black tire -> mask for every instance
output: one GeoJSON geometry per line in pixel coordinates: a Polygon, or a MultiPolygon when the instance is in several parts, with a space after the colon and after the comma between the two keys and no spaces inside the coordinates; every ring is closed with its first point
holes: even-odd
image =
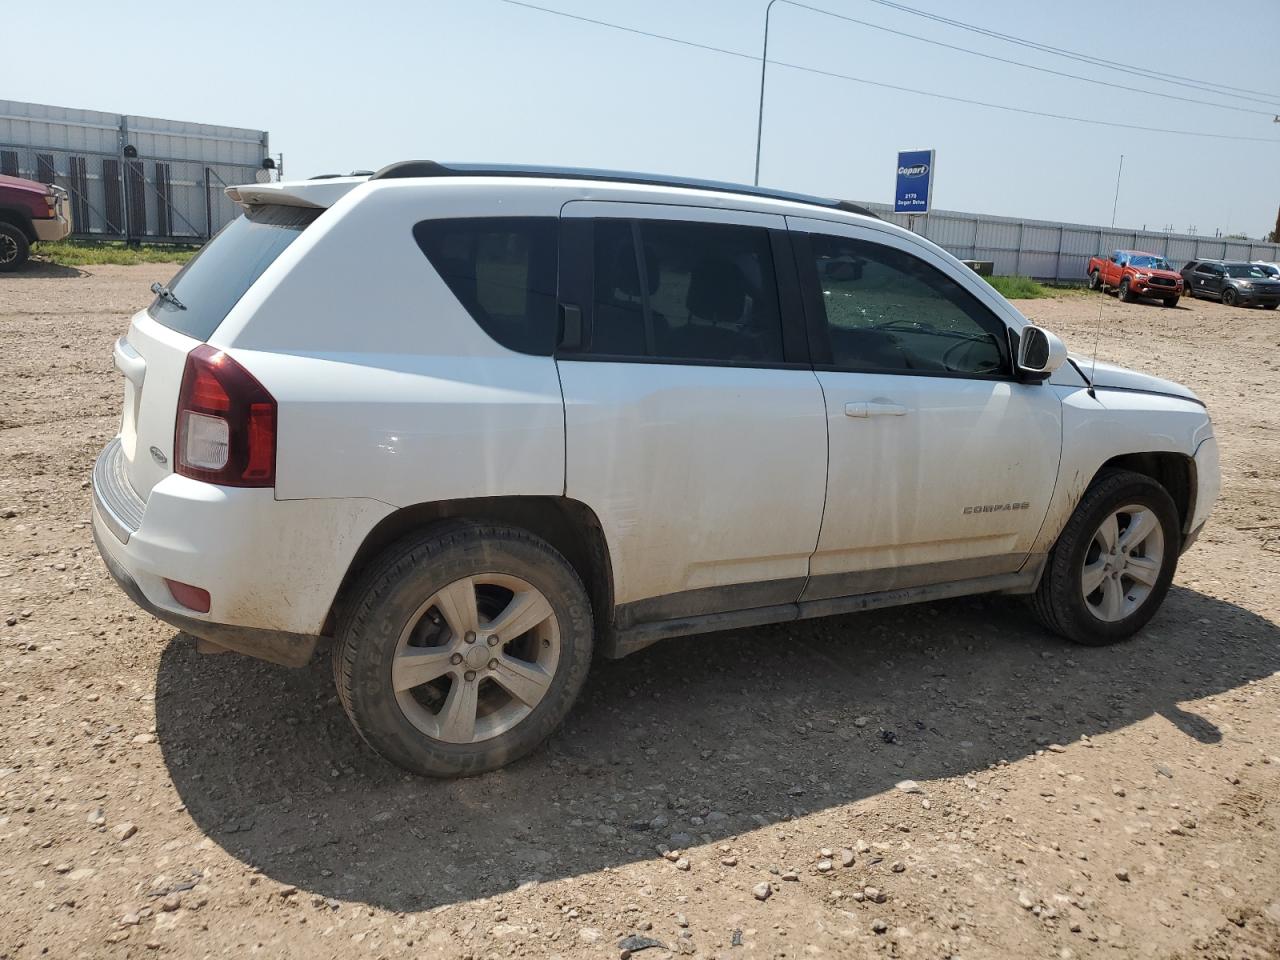
{"type": "Polygon", "coordinates": [[[436,777],[466,776],[492,770],[524,756],[541,744],[565,719],[583,686],[592,657],[593,624],[590,600],[577,574],[563,556],[542,539],[514,527],[452,522],[415,534],[391,546],[373,562],[344,600],[333,651],[334,680],[344,708],[360,736],[383,757],[411,772],[436,777]],[[524,580],[544,596],[554,614],[559,636],[559,657],[544,695],[526,716],[502,734],[468,743],[450,742],[427,735],[407,717],[392,686],[392,660],[405,628],[436,592],[462,578],[495,574],[524,580]]]}
{"type": "Polygon", "coordinates": [[[1050,553],[1040,582],[1031,599],[1034,613],[1046,628],[1076,643],[1092,646],[1104,646],[1127,639],[1143,627],[1157,611],[1166,595],[1176,570],[1181,540],[1177,509],[1166,489],[1150,477],[1127,471],[1110,471],[1100,474],[1089,488],[1071,516],[1050,553]],[[1150,508],[1161,524],[1164,546],[1161,569],[1149,594],[1137,609],[1125,618],[1109,622],[1101,619],[1092,612],[1084,596],[1082,583],[1083,567],[1095,533],[1109,514],[1128,504],[1137,504],[1150,508]]]}
{"type": "Polygon", "coordinates": [[[1184,296],[1194,300],[1196,297],[1195,291],[1191,281],[1188,280],[1184,282],[1184,296]]]}
{"type": "Polygon", "coordinates": [[[1232,307],[1237,306],[1239,298],[1234,288],[1230,287],[1226,287],[1222,292],[1221,297],[1221,301],[1224,305],[1232,307]]]}
{"type": "Polygon", "coordinates": [[[15,225],[5,222],[0,222],[0,272],[11,272],[22,268],[29,258],[30,248],[29,242],[22,229],[15,225]]]}
{"type": "Polygon", "coordinates": [[[1090,273],[1089,289],[1097,291],[1102,288],[1100,273],[1097,269],[1090,273]]]}
{"type": "Polygon", "coordinates": [[[1118,292],[1118,297],[1121,302],[1129,303],[1135,299],[1131,291],[1129,279],[1125,277],[1120,284],[1118,292]]]}
{"type": "Polygon", "coordinates": [[[1280,304],[1276,303],[1267,303],[1262,305],[1264,309],[1269,309],[1274,310],[1280,307],[1280,304]]]}
{"type": "Polygon", "coordinates": [[[1168,308],[1172,308],[1176,307],[1179,301],[1179,297],[1173,296],[1175,297],[1165,297],[1162,301],[1164,307],[1168,308]]]}

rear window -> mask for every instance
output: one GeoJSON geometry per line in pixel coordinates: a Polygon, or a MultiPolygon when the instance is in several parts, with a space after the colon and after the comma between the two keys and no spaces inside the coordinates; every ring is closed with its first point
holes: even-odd
{"type": "Polygon", "coordinates": [[[182,307],[158,295],[148,311],[152,318],[169,328],[205,342],[239,300],[268,267],[324,210],[316,208],[276,205],[254,207],[227,225],[184,266],[167,286],[182,307]]]}
{"type": "Polygon", "coordinates": [[[550,355],[554,350],[557,327],[557,218],[524,217],[520,218],[477,218],[429,220],[418,223],[412,232],[419,246],[446,284],[483,330],[504,347],[527,354],[550,355]]]}

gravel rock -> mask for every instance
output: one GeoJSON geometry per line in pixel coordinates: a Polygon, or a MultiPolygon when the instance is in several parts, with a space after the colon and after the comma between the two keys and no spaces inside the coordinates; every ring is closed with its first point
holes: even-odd
{"type": "Polygon", "coordinates": [[[1128,870],[1124,868],[1115,870],[1115,877],[1122,882],[1130,882],[1130,875],[1128,870]]]}
{"type": "Polygon", "coordinates": [[[690,861],[685,857],[679,857],[674,864],[675,868],[682,871],[689,871],[691,867],[690,861]]]}
{"type": "Polygon", "coordinates": [[[826,873],[831,871],[834,865],[832,860],[823,858],[817,862],[816,869],[821,873],[826,873]]]}
{"type": "Polygon", "coordinates": [[[884,934],[888,929],[888,925],[883,919],[877,919],[872,922],[871,927],[872,931],[877,934],[884,934]]]}
{"type": "Polygon", "coordinates": [[[89,811],[86,817],[86,822],[92,826],[101,826],[105,824],[106,819],[104,810],[100,805],[89,811]]]}
{"type": "Polygon", "coordinates": [[[772,886],[767,882],[762,881],[752,888],[752,893],[755,898],[760,901],[766,901],[772,894],[772,886]]]}
{"type": "Polygon", "coordinates": [[[854,866],[855,861],[855,855],[853,850],[848,848],[843,848],[840,852],[840,862],[841,866],[846,868],[854,866]]]}
{"type": "Polygon", "coordinates": [[[910,794],[919,794],[925,792],[916,781],[907,779],[897,783],[896,787],[899,791],[910,794]]]}
{"type": "Polygon", "coordinates": [[[123,842],[136,834],[138,829],[135,824],[128,822],[123,822],[114,826],[111,830],[112,835],[119,841],[123,842]]]}

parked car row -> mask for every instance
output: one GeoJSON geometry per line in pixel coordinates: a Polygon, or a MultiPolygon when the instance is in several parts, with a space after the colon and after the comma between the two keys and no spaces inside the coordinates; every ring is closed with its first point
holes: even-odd
{"type": "Polygon", "coordinates": [[[1280,267],[1271,263],[1218,260],[1194,260],[1187,263],[1177,272],[1163,256],[1141,251],[1116,250],[1109,257],[1093,256],[1086,269],[1090,288],[1096,290],[1116,290],[1121,301],[1130,302],[1143,298],[1159,299],[1167,308],[1176,306],[1181,296],[1216,298],[1228,306],[1257,306],[1274,310],[1280,303],[1280,267]]]}

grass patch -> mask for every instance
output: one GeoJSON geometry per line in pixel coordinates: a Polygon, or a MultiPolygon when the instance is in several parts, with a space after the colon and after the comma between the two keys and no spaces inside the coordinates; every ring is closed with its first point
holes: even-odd
{"type": "Polygon", "coordinates": [[[117,265],[131,265],[149,263],[185,263],[196,254],[198,247],[177,245],[146,245],[131,247],[122,242],[65,240],[53,242],[38,242],[32,246],[32,254],[55,264],[66,266],[78,266],[108,264],[117,265]]]}
{"type": "Polygon", "coordinates": [[[1013,276],[991,276],[984,278],[991,286],[1008,299],[1035,299],[1051,297],[1055,295],[1055,291],[1027,277],[1013,276]]]}

